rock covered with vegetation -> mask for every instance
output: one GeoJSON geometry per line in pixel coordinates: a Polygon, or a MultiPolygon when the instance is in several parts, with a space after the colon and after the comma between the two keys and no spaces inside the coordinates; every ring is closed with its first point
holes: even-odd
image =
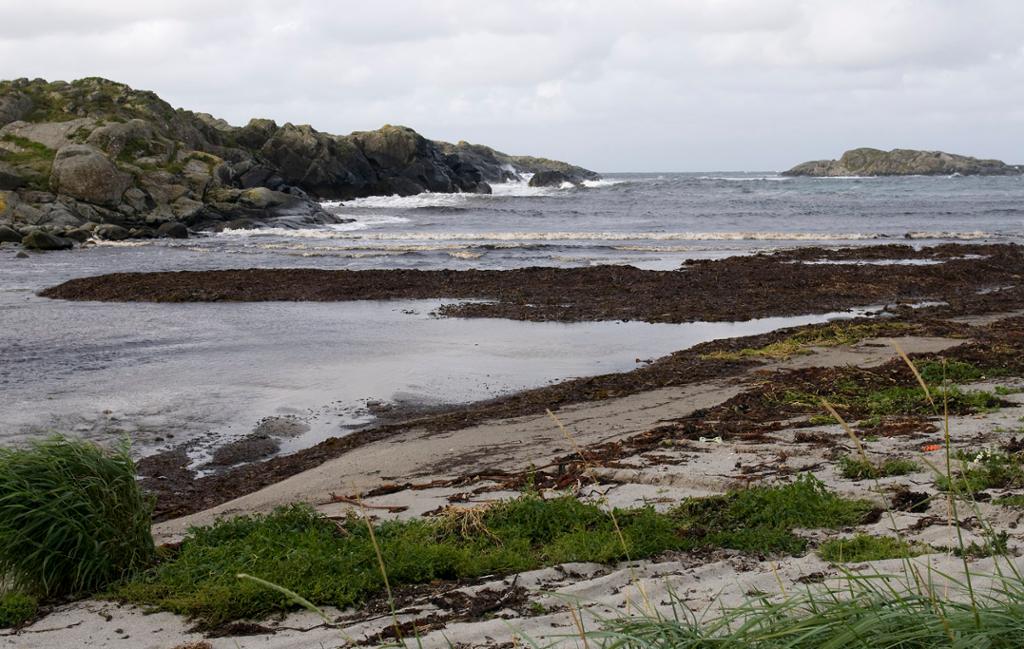
{"type": "Polygon", "coordinates": [[[0,81],[0,224],[24,236],[38,230],[69,240],[75,230],[95,237],[98,224],[116,225],[128,237],[149,237],[181,231],[179,225],[194,230],[247,226],[271,222],[282,228],[345,220],[320,208],[319,199],[343,200],[370,195],[410,195],[426,191],[490,193],[490,183],[519,179],[522,174],[553,170],[579,181],[598,177],[593,172],[564,163],[540,158],[511,156],[481,145],[430,141],[408,127],[387,125],[377,130],[341,136],[318,131],[310,126],[256,119],[239,128],[206,114],[176,109],[155,94],[101,78],[87,78],[71,82],[35,80],[0,81]]]}
{"type": "Polygon", "coordinates": [[[819,177],[929,175],[1014,175],[1024,173],[1022,166],[1009,165],[999,160],[983,159],[937,151],[898,149],[887,151],[870,148],[858,148],[846,151],[839,160],[821,160],[802,163],[783,173],[784,176],[814,176],[819,177]]]}

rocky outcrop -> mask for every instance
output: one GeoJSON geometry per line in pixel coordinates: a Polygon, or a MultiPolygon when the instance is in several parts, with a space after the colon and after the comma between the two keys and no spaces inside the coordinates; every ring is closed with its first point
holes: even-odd
{"type": "Polygon", "coordinates": [[[96,77],[70,82],[31,80],[0,81],[0,223],[18,230],[39,229],[58,236],[71,232],[98,232],[83,225],[104,224],[103,233],[134,237],[187,236],[188,230],[215,230],[234,225],[292,227],[346,221],[321,207],[319,201],[387,194],[407,195],[422,192],[491,192],[490,184],[550,171],[560,172],[575,184],[598,174],[569,164],[538,158],[511,156],[478,144],[434,142],[406,127],[387,125],[379,129],[342,136],[321,132],[309,126],[255,119],[238,128],[212,116],[174,108],[152,93],[96,77]]]}
{"type": "Polygon", "coordinates": [[[928,175],[1015,175],[1024,173],[1024,168],[1007,164],[998,160],[981,159],[937,151],[894,149],[890,151],[868,148],[859,148],[845,152],[839,160],[825,160],[805,162],[783,173],[784,176],[814,176],[818,177],[928,175]]]}

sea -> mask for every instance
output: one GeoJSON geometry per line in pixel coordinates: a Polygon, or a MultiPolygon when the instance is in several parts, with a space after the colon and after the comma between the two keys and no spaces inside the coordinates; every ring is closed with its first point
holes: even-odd
{"type": "Polygon", "coordinates": [[[609,174],[582,187],[532,188],[525,181],[495,185],[493,194],[430,194],[371,197],[324,205],[351,222],[307,229],[230,230],[183,240],[103,242],[80,249],[16,258],[14,247],[0,249],[0,444],[20,444],[54,434],[79,436],[106,443],[127,439],[138,456],[184,445],[200,473],[216,447],[247,437],[267,418],[283,417],[300,422],[305,432],[281,441],[283,454],[374,424],[381,408],[438,406],[487,399],[569,378],[632,370],[649,360],[704,341],[856,315],[853,311],[728,323],[653,324],[637,322],[556,323],[440,318],[433,313],[445,300],[324,303],[164,304],[73,303],[37,297],[38,290],[72,278],[114,272],[264,267],[469,269],[627,264],[646,269],[676,269],[687,259],[718,258],[799,246],[857,246],[891,243],[925,246],[948,242],[1021,242],[1024,237],[1024,177],[787,178],[772,172],[609,174]]]}

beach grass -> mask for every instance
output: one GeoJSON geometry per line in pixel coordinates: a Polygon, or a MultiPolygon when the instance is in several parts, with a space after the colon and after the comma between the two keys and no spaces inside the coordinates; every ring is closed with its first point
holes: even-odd
{"type": "Polygon", "coordinates": [[[835,586],[811,589],[778,598],[754,598],[739,606],[717,610],[705,620],[699,619],[683,603],[674,598],[669,613],[652,613],[601,620],[599,629],[586,634],[587,646],[609,649],[925,649],[954,648],[1019,649],[1024,633],[1024,584],[1018,574],[996,574],[987,576],[994,584],[982,593],[966,580],[932,574],[941,585],[901,575],[856,575],[844,572],[835,586]]]}
{"type": "Polygon", "coordinates": [[[880,462],[873,462],[868,459],[848,456],[844,456],[838,460],[839,473],[843,478],[851,480],[861,480],[910,474],[920,469],[919,464],[911,460],[898,458],[887,458],[880,462]]]}
{"type": "Polygon", "coordinates": [[[156,556],[150,526],[152,504],[136,483],[134,465],[125,446],[109,452],[89,442],[54,437],[22,448],[0,448],[0,574],[10,590],[33,596],[54,597],[96,592],[132,575],[139,569],[149,566],[156,556]]]}
{"type": "Polygon", "coordinates": [[[240,618],[257,618],[294,608],[295,600],[284,593],[296,592],[315,606],[348,607],[385,594],[389,587],[512,573],[569,562],[611,562],[651,557],[666,551],[721,547],[764,555],[804,553],[808,542],[792,532],[792,528],[835,528],[861,523],[874,511],[871,502],[839,498],[808,474],[789,484],[745,489],[714,497],[688,499],[663,514],[650,507],[609,511],[567,495],[546,499],[532,493],[481,508],[454,510],[439,517],[379,523],[371,527],[355,515],[339,520],[325,519],[307,506],[295,505],[266,515],[235,518],[192,530],[178,551],[154,569],[109,593],[117,599],[187,615],[210,627],[240,618]],[[240,572],[277,585],[281,590],[270,589],[253,580],[235,578],[240,572]]]}

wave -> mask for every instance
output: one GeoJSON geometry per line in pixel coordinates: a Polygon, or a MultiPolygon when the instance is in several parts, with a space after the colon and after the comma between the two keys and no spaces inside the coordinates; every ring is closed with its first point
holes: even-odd
{"type": "Polygon", "coordinates": [[[790,181],[794,178],[778,175],[748,176],[737,177],[735,176],[716,176],[705,175],[697,177],[698,180],[710,180],[735,182],[786,181],[790,181]]]}
{"type": "MultiPolygon", "coordinates": [[[[567,190],[577,189],[570,183],[563,183],[561,187],[532,187],[527,183],[532,174],[524,174],[524,180],[491,184],[492,194],[458,193],[438,193],[428,192],[407,196],[392,195],[364,197],[343,201],[324,201],[320,203],[325,209],[344,208],[380,209],[408,209],[446,207],[459,207],[472,200],[488,200],[494,198],[521,197],[541,197],[568,196],[567,190]]],[[[621,179],[583,180],[584,188],[603,188],[629,182],[621,179]]]]}
{"type": "Polygon", "coordinates": [[[446,231],[422,232],[395,231],[389,232],[364,232],[346,227],[354,224],[340,224],[320,229],[301,229],[267,228],[252,230],[224,230],[221,235],[257,237],[273,236],[290,238],[333,239],[368,242],[517,242],[660,241],[856,241],[890,239],[930,240],[975,240],[1004,238],[1002,235],[979,231],[965,232],[911,232],[903,234],[871,233],[842,233],[755,231],[697,232],[584,232],[562,231],[454,232],[446,231]]]}

